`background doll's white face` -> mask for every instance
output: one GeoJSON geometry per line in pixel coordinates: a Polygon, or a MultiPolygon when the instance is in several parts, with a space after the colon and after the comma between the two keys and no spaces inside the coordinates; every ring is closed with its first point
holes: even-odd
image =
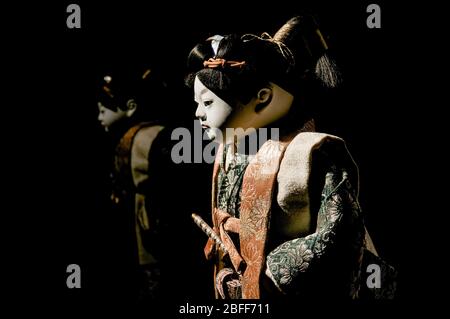
{"type": "Polygon", "coordinates": [[[119,109],[116,111],[114,111],[105,107],[104,105],[99,102],[98,101],[98,106],[99,112],[98,119],[101,125],[104,127],[105,131],[109,131],[109,127],[118,121],[127,116],[127,112],[119,109]]]}
{"type": "Polygon", "coordinates": [[[217,134],[217,130],[222,129],[224,124],[232,111],[232,107],[210,90],[196,77],[194,83],[194,90],[195,96],[194,98],[198,105],[195,115],[200,121],[202,127],[206,129],[206,133],[210,139],[215,139],[217,134]]]}

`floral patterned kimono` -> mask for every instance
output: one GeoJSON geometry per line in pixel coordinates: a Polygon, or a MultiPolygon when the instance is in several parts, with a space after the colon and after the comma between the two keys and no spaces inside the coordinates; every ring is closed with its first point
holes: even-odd
{"type": "Polygon", "coordinates": [[[218,152],[213,175],[213,228],[228,251],[224,254],[210,238],[204,250],[207,258],[215,258],[215,277],[216,297],[254,299],[286,295],[290,296],[342,298],[392,298],[396,284],[391,280],[396,271],[379,258],[366,231],[360,207],[357,200],[358,174],[357,169],[342,139],[326,134],[311,132],[304,130],[278,141],[269,140],[261,146],[256,155],[236,154],[233,161],[226,167],[225,160],[230,146],[226,145],[218,152]],[[368,263],[379,265],[381,270],[381,288],[368,288],[366,284],[368,263]]]}

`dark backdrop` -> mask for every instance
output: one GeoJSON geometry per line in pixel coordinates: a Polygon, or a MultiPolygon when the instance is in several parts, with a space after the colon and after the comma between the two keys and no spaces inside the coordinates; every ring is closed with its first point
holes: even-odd
{"type": "MultiPolygon", "coordinates": [[[[13,45],[21,45],[23,56],[17,64],[17,72],[26,89],[20,91],[23,96],[32,98],[17,115],[26,112],[27,133],[31,142],[27,143],[26,155],[19,159],[27,184],[17,183],[16,201],[27,213],[27,231],[30,235],[15,253],[26,260],[17,285],[19,295],[31,300],[39,297],[41,287],[52,293],[47,302],[58,300],[74,305],[80,301],[109,299],[116,289],[113,250],[107,247],[112,233],[101,199],[104,195],[105,155],[104,135],[97,122],[95,91],[98,79],[104,69],[111,64],[137,64],[157,61],[173,85],[179,88],[181,94],[160,107],[171,107],[176,114],[193,114],[192,93],[183,87],[185,59],[190,49],[198,42],[213,34],[234,32],[259,33],[266,31],[273,33],[288,19],[306,8],[318,13],[324,33],[330,36],[333,49],[344,76],[344,86],[325,109],[323,125],[328,131],[344,138],[360,169],[360,201],[367,218],[367,227],[380,254],[401,272],[406,267],[402,262],[403,246],[402,223],[407,213],[400,199],[405,193],[403,180],[407,172],[403,165],[408,148],[401,144],[403,115],[397,108],[403,102],[396,86],[403,76],[398,64],[401,54],[398,28],[395,21],[399,11],[383,1],[376,1],[382,7],[382,29],[367,29],[366,22],[368,1],[351,1],[347,3],[306,2],[292,1],[288,4],[278,1],[270,4],[214,3],[195,2],[180,4],[172,2],[139,4],[129,1],[97,2],[80,1],[82,29],[66,29],[66,3],[22,8],[23,18],[34,27],[24,30],[23,35],[13,39],[13,45]],[[66,266],[73,262],[82,267],[82,289],[70,290],[65,287],[66,266]],[[28,269],[38,269],[36,290],[29,288],[28,269]]],[[[193,187],[185,192],[195,191],[196,181],[192,180],[193,187]]]]}

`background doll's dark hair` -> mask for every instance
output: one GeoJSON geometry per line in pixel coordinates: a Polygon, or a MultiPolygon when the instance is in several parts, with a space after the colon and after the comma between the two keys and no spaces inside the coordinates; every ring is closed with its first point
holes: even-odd
{"type": "Polygon", "coordinates": [[[117,68],[106,72],[99,89],[98,94],[99,101],[106,107],[114,111],[127,109],[127,101],[131,99],[135,100],[137,107],[132,117],[136,121],[149,121],[156,120],[163,121],[167,119],[167,108],[163,105],[167,102],[169,94],[167,85],[165,80],[160,73],[155,68],[141,66],[139,67],[117,68]]]}

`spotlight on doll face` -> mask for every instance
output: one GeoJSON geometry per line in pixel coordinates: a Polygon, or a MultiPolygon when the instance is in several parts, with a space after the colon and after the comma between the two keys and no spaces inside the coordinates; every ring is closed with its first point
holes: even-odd
{"type": "Polygon", "coordinates": [[[223,125],[226,121],[232,111],[232,107],[210,90],[196,77],[194,84],[195,101],[197,102],[198,106],[194,115],[199,119],[202,126],[206,131],[206,133],[211,140],[214,140],[218,135],[218,130],[223,129],[223,125]]]}
{"type": "Polygon", "coordinates": [[[126,111],[123,111],[119,109],[116,110],[118,111],[114,111],[106,107],[100,102],[98,102],[98,107],[99,111],[98,120],[105,130],[107,132],[109,131],[109,127],[123,118],[127,116],[126,111]]]}

